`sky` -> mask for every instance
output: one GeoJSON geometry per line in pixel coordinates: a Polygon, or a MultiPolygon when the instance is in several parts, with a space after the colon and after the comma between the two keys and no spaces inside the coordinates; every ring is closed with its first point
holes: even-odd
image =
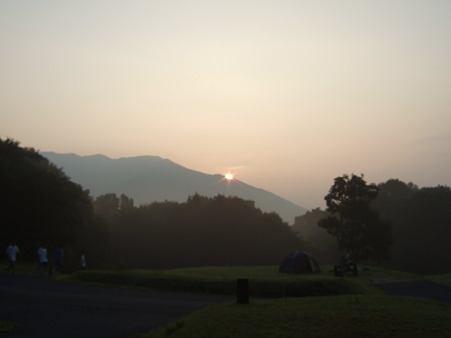
{"type": "Polygon", "coordinates": [[[335,178],[344,174],[363,174],[367,183],[381,183],[393,178],[423,186],[451,185],[451,0],[317,0],[231,0],[227,1],[185,0],[157,0],[23,1],[1,0],[0,5],[0,138],[11,138],[37,150],[84,155],[103,154],[113,158],[153,155],[169,159],[187,168],[210,174],[232,172],[238,180],[272,192],[308,209],[325,206],[324,199],[335,178]]]}

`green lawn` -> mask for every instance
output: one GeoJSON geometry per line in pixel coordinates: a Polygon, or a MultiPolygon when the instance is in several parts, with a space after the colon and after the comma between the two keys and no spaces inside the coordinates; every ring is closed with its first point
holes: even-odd
{"type": "Polygon", "coordinates": [[[242,337],[279,337],[283,338],[302,337],[451,337],[451,305],[429,300],[402,297],[386,296],[379,290],[370,285],[375,282],[384,282],[426,279],[449,285],[451,274],[425,277],[402,272],[371,267],[361,268],[358,277],[334,277],[331,271],[333,266],[322,266],[323,273],[303,275],[279,273],[276,266],[264,267],[208,267],[159,271],[145,270],[111,271],[84,271],[65,276],[59,276],[62,280],[140,289],[159,289],[175,291],[236,295],[236,278],[249,278],[251,296],[249,304],[238,304],[234,301],[198,311],[182,319],[147,333],[137,333],[134,337],[150,338],[173,337],[211,338],[242,337]]]}
{"type": "Polygon", "coordinates": [[[158,271],[148,270],[104,271],[81,271],[65,277],[66,280],[105,285],[116,285],[144,289],[162,289],[170,291],[236,295],[236,280],[240,278],[249,279],[250,296],[264,298],[290,297],[332,295],[355,294],[368,294],[376,291],[365,283],[360,282],[355,278],[338,278],[328,271],[316,274],[293,274],[279,273],[277,266],[262,266],[258,267],[207,267],[158,271]]]}
{"type": "Polygon", "coordinates": [[[10,333],[14,331],[14,330],[18,325],[19,324],[13,323],[0,321],[0,333],[10,333]]]}
{"type": "Polygon", "coordinates": [[[426,279],[435,283],[436,283],[450,287],[451,287],[451,273],[446,273],[448,274],[437,275],[431,276],[427,276],[426,279]]]}
{"type": "MultiPolygon", "coordinates": [[[[135,337],[150,338],[173,337],[211,338],[242,337],[332,337],[336,338],[345,337],[451,337],[451,305],[428,300],[383,295],[381,291],[370,286],[373,282],[385,282],[422,279],[424,277],[402,272],[376,268],[363,268],[358,277],[337,278],[331,274],[332,266],[322,266],[323,272],[319,274],[302,275],[280,274],[275,267],[211,267],[154,272],[156,276],[173,279],[183,285],[185,279],[208,283],[220,280],[233,281],[237,278],[249,278],[251,291],[254,285],[265,282],[268,288],[278,288],[289,285],[298,285],[303,290],[300,297],[283,297],[271,298],[251,297],[249,304],[239,304],[233,302],[200,310],[182,319],[150,332],[138,334],[135,337]]],[[[134,271],[135,275],[148,275],[149,271],[134,271]]]]}
{"type": "Polygon", "coordinates": [[[451,337],[451,305],[426,300],[378,295],[367,295],[365,296],[336,296],[253,300],[248,304],[242,304],[230,303],[212,307],[198,311],[180,320],[150,332],[136,335],[136,337],[157,338],[167,337],[218,338],[234,337],[239,338],[257,337],[262,338],[278,337],[282,338],[299,337],[444,337],[451,337]]]}

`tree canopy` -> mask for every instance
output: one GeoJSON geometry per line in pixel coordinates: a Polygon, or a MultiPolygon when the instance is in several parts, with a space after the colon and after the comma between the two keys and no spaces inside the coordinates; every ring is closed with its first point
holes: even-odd
{"type": "Polygon", "coordinates": [[[93,213],[92,202],[88,191],[72,181],[58,168],[32,148],[21,148],[19,142],[10,139],[0,140],[0,185],[2,189],[0,215],[2,227],[2,239],[3,245],[7,245],[10,241],[15,241],[22,246],[22,251],[34,256],[39,244],[44,244],[48,246],[61,246],[74,245],[86,235],[93,223],[93,213]]]}
{"type": "MultiPolygon", "coordinates": [[[[278,264],[286,254],[301,247],[303,243],[294,231],[275,213],[265,213],[255,207],[254,202],[220,195],[212,198],[203,197],[196,194],[183,203],[167,201],[153,203],[136,207],[132,199],[123,194],[119,197],[112,193],[100,196],[93,200],[88,191],[72,181],[62,171],[32,148],[23,148],[13,139],[0,140],[0,184],[2,188],[1,211],[3,246],[15,240],[29,257],[35,257],[37,248],[42,244],[50,248],[64,246],[67,253],[85,253],[90,266],[104,266],[154,268],[162,268],[203,265],[233,265],[278,264]]],[[[77,262],[74,256],[71,261],[77,262]]]]}
{"type": "Polygon", "coordinates": [[[393,226],[393,244],[391,250],[391,260],[387,263],[389,267],[421,273],[444,273],[449,272],[449,258],[451,254],[451,247],[448,242],[451,235],[451,189],[446,186],[426,187],[420,188],[411,183],[405,183],[396,179],[392,179],[379,185],[380,196],[374,201],[373,206],[385,218],[390,220],[393,226]]]}
{"type": "Polygon", "coordinates": [[[302,238],[306,242],[305,246],[305,250],[312,254],[318,261],[326,263],[334,263],[338,262],[340,255],[336,241],[325,229],[318,226],[319,221],[329,216],[329,213],[319,208],[315,208],[295,218],[294,223],[292,227],[302,238]]]}
{"type": "Polygon", "coordinates": [[[294,231],[275,213],[265,213],[255,207],[254,202],[241,199],[237,197],[227,197],[220,195],[213,197],[205,197],[197,194],[190,196],[186,202],[181,203],[169,201],[153,203],[137,207],[133,207],[123,208],[119,197],[109,194],[109,196],[99,196],[94,203],[97,210],[107,199],[114,210],[106,211],[106,215],[117,215],[110,221],[112,240],[112,250],[115,261],[128,268],[167,268],[187,266],[218,265],[256,265],[279,264],[290,251],[301,248],[303,243],[294,231]]]}
{"type": "Polygon", "coordinates": [[[367,184],[363,176],[352,175],[345,175],[335,178],[334,183],[325,197],[328,212],[329,216],[319,221],[318,225],[326,229],[330,234],[336,238],[340,249],[352,255],[353,259],[357,261],[372,259],[379,261],[388,258],[388,249],[391,242],[391,227],[389,223],[385,221],[380,221],[378,212],[371,208],[371,202],[375,200],[379,191],[375,184],[367,184]]]}
{"type": "Polygon", "coordinates": [[[296,218],[292,228],[275,213],[266,213],[255,207],[254,202],[226,196],[205,197],[195,194],[182,203],[167,201],[135,206],[133,200],[125,195],[105,194],[93,200],[87,191],[68,177],[62,171],[32,148],[21,148],[19,142],[10,139],[0,140],[0,185],[2,189],[0,214],[2,233],[1,244],[5,246],[16,240],[25,256],[35,257],[38,245],[43,244],[49,247],[64,246],[69,254],[77,255],[82,251],[87,255],[89,267],[162,268],[202,265],[236,265],[279,264],[288,252],[299,249],[310,251],[323,263],[333,263],[338,257],[337,247],[344,253],[350,253],[358,260],[386,260],[390,247],[390,261],[384,261],[384,266],[420,273],[449,273],[448,258],[451,254],[449,239],[451,235],[451,188],[444,186],[419,188],[415,184],[393,179],[377,185],[366,183],[363,176],[345,175],[336,178],[325,198],[327,210],[314,209],[296,218]]]}

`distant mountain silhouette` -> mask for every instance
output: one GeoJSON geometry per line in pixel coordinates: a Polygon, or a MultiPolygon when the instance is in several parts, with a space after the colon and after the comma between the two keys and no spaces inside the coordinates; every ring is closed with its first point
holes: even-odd
{"type": "Polygon", "coordinates": [[[93,197],[108,193],[124,194],[134,199],[136,205],[161,201],[168,201],[185,202],[190,195],[197,194],[210,197],[220,194],[227,196],[236,196],[248,200],[253,200],[258,208],[266,212],[277,212],[288,224],[293,224],[296,216],[303,215],[307,210],[268,191],[254,187],[238,180],[226,181],[222,175],[210,175],[188,169],[169,160],[156,156],[146,156],[112,159],[104,155],[82,156],[74,154],[60,154],[52,152],[42,152],[41,154],[63,170],[73,181],[88,189],[93,197]]]}

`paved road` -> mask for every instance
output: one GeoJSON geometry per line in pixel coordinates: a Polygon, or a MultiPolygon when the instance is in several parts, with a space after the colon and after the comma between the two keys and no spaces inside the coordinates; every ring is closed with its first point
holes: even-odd
{"type": "Polygon", "coordinates": [[[393,295],[416,297],[425,298],[436,300],[443,302],[451,303],[451,288],[426,281],[407,281],[403,282],[396,282],[376,284],[375,285],[384,291],[386,294],[393,295]]]}
{"type": "Polygon", "coordinates": [[[29,337],[34,338],[63,338],[80,337],[113,338],[126,337],[134,333],[147,331],[170,321],[176,320],[196,310],[216,304],[232,301],[230,297],[170,293],[166,292],[142,291],[98,287],[86,285],[58,282],[49,277],[43,276],[21,275],[4,275],[0,276],[0,321],[14,322],[21,325],[10,334],[0,334],[0,336],[15,338],[29,337]]]}
{"type": "MultiPolygon", "coordinates": [[[[31,275],[10,275],[0,274],[0,321],[8,321],[17,323],[21,325],[10,334],[0,334],[0,337],[20,338],[24,337],[37,338],[63,338],[81,337],[122,338],[138,332],[144,332],[168,322],[179,319],[196,310],[216,304],[233,301],[231,297],[169,293],[165,292],[126,290],[114,288],[107,288],[78,284],[57,282],[50,277],[31,275]]],[[[413,281],[376,284],[388,294],[417,297],[428,298],[451,303],[451,288],[424,281],[413,281]]]]}

